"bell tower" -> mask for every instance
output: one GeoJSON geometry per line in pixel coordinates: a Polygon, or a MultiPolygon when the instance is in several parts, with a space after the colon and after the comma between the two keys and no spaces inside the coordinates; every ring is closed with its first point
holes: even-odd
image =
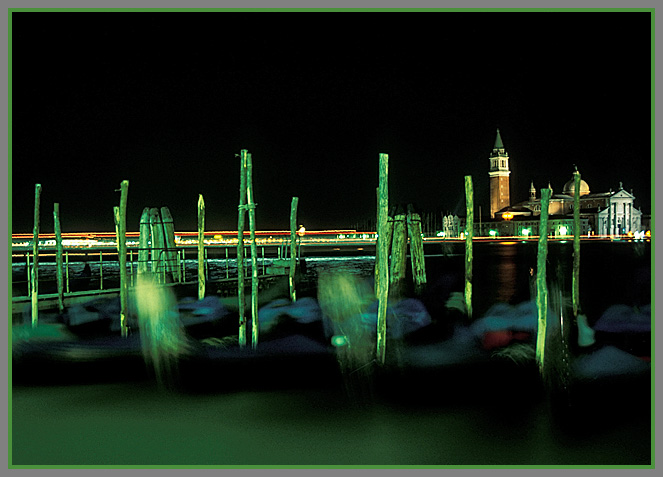
{"type": "Polygon", "coordinates": [[[510,206],[510,196],[509,177],[510,173],[509,166],[509,157],[505,150],[500,134],[499,128],[497,131],[495,143],[489,158],[490,162],[489,176],[490,178],[490,217],[493,218],[496,212],[505,207],[510,206]]]}

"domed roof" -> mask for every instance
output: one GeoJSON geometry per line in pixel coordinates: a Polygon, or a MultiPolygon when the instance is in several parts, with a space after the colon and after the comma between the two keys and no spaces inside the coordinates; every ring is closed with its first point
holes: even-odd
{"type": "MultiPolygon", "coordinates": [[[[564,185],[563,190],[563,194],[567,195],[574,196],[575,190],[575,186],[574,177],[564,185]]],[[[585,181],[581,179],[580,184],[580,196],[586,195],[590,193],[590,190],[588,185],[585,181]]]]}

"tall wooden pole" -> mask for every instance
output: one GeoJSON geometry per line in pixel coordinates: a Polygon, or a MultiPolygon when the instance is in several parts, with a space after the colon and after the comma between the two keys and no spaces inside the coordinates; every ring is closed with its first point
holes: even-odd
{"type": "Polygon", "coordinates": [[[138,260],[137,275],[142,275],[148,271],[149,250],[150,232],[150,207],[144,207],[140,220],[139,229],[139,243],[138,260]]]}
{"type": "Polygon", "coordinates": [[[120,312],[121,334],[124,338],[128,336],[128,326],[127,322],[128,310],[128,292],[127,281],[126,258],[127,251],[126,242],[126,212],[129,181],[123,179],[120,190],[121,194],[119,210],[118,225],[118,235],[120,278],[120,298],[121,308],[120,312]]]}
{"type": "Polygon", "coordinates": [[[404,292],[407,266],[407,227],[405,214],[398,214],[394,216],[393,227],[393,234],[391,250],[391,260],[389,277],[390,285],[389,283],[390,294],[393,298],[402,296],[404,292]]]}
{"type": "Polygon", "coordinates": [[[168,207],[162,207],[160,209],[163,228],[163,236],[165,247],[165,265],[174,282],[181,282],[179,256],[177,250],[175,240],[175,230],[172,216],[168,207]]]}
{"type": "Polygon", "coordinates": [[[237,255],[238,289],[239,321],[239,344],[242,349],[246,344],[246,320],[245,315],[244,280],[244,236],[246,205],[246,167],[248,150],[242,149],[240,155],[240,194],[238,210],[238,232],[237,255]]]}
{"type": "Polygon", "coordinates": [[[472,308],[472,291],[473,269],[473,246],[474,224],[473,199],[473,184],[471,176],[465,176],[466,210],[466,233],[465,240],[466,244],[465,251],[465,290],[464,295],[468,318],[472,318],[473,311],[472,308]]]}
{"type": "Polygon", "coordinates": [[[580,173],[576,170],[574,174],[574,245],[573,264],[572,287],[572,299],[574,318],[577,319],[579,307],[579,279],[580,257],[580,231],[581,227],[580,218],[580,184],[581,178],[580,173]]]}
{"type": "Polygon", "coordinates": [[[249,152],[247,155],[246,177],[247,185],[247,205],[249,216],[250,238],[252,273],[252,291],[251,298],[252,320],[252,348],[255,349],[258,343],[259,333],[258,298],[258,274],[256,233],[255,209],[256,205],[254,200],[254,196],[252,180],[252,156],[249,152]]]}
{"type": "Polygon", "coordinates": [[[424,290],[426,283],[425,261],[424,254],[421,219],[419,214],[409,209],[407,217],[408,227],[408,234],[410,241],[411,265],[414,284],[414,291],[416,295],[420,295],[424,290]]]}
{"type": "Polygon", "coordinates": [[[386,319],[389,289],[388,252],[389,245],[387,241],[388,215],[388,154],[380,153],[379,158],[379,195],[378,218],[378,237],[377,241],[378,255],[378,289],[377,342],[376,351],[378,362],[384,365],[386,353],[386,319]]]}
{"type": "MultiPolygon", "coordinates": [[[[392,208],[392,210],[388,211],[386,236],[385,240],[387,243],[387,255],[386,262],[388,268],[390,265],[389,258],[391,254],[392,245],[394,229],[394,224],[395,208],[392,208]]],[[[374,291],[377,297],[378,295],[379,283],[380,279],[379,274],[379,268],[378,264],[380,263],[378,242],[376,239],[376,246],[375,244],[376,252],[375,276],[374,291]]],[[[376,225],[376,231],[379,236],[379,230],[376,225]]],[[[377,209],[379,210],[379,199],[377,209]]]]}
{"type": "Polygon", "coordinates": [[[204,263],[204,241],[205,219],[205,202],[202,194],[199,194],[198,205],[198,219],[197,223],[198,229],[198,240],[197,244],[198,260],[198,299],[201,300],[205,297],[205,288],[206,284],[205,280],[204,263]]]}
{"type": "Polygon", "coordinates": [[[26,270],[27,292],[27,296],[31,297],[31,283],[32,279],[31,278],[30,257],[30,253],[28,250],[26,253],[26,270]]]}
{"type": "Polygon", "coordinates": [[[293,197],[291,202],[290,219],[290,257],[289,280],[290,299],[294,302],[296,301],[295,281],[296,261],[296,237],[297,217],[298,197],[293,197]]]}
{"type": "Polygon", "coordinates": [[[164,248],[163,231],[163,227],[158,208],[151,208],[149,214],[151,241],[151,251],[152,271],[159,281],[159,277],[164,276],[160,272],[161,263],[166,261],[163,252],[164,248]]]}
{"type": "Polygon", "coordinates": [[[35,189],[34,219],[33,238],[33,266],[31,276],[31,295],[32,317],[32,327],[35,328],[38,322],[38,269],[39,247],[39,237],[40,225],[39,221],[40,217],[40,199],[42,187],[41,184],[36,184],[35,189]]]}
{"type": "Polygon", "coordinates": [[[181,278],[183,283],[187,282],[186,281],[186,249],[182,247],[181,254],[181,268],[182,266],[181,274],[181,278]]]}
{"type": "Polygon", "coordinates": [[[61,228],[60,218],[59,203],[54,203],[54,230],[56,242],[56,275],[58,295],[58,308],[61,314],[64,310],[64,284],[63,261],[63,250],[61,228]]]}
{"type": "Polygon", "coordinates": [[[66,293],[69,293],[70,291],[69,269],[69,255],[68,251],[66,252],[65,253],[65,279],[66,293]]]}
{"type": "Polygon", "coordinates": [[[103,291],[103,253],[101,250],[99,253],[99,268],[100,282],[99,289],[103,291]]]}
{"type": "Polygon", "coordinates": [[[544,359],[546,340],[547,321],[548,295],[546,276],[547,246],[548,224],[548,213],[550,194],[550,188],[545,188],[541,190],[541,207],[537,263],[537,274],[536,278],[537,288],[537,292],[536,301],[538,313],[538,323],[536,347],[536,359],[540,372],[543,373],[544,367],[544,359]]]}
{"type": "MultiPolygon", "coordinates": [[[[377,298],[379,287],[379,266],[380,260],[379,253],[380,253],[379,249],[377,236],[379,235],[379,223],[380,201],[380,189],[378,186],[376,189],[376,224],[375,228],[376,232],[375,257],[374,278],[374,292],[377,298]]],[[[389,236],[389,246],[391,249],[391,235],[393,231],[393,218],[389,216],[389,219],[392,219],[391,228],[389,236]]]]}

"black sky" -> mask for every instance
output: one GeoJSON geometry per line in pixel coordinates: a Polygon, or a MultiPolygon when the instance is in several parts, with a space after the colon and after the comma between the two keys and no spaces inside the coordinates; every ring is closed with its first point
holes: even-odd
{"type": "Polygon", "coordinates": [[[270,13],[20,12],[11,14],[12,136],[12,232],[32,232],[35,183],[42,183],[41,230],[52,231],[53,202],[60,202],[63,232],[114,230],[112,208],[119,203],[119,182],[129,179],[128,230],[137,230],[142,208],[169,206],[178,230],[195,230],[198,193],[205,197],[207,230],[234,230],[237,226],[240,162],[234,157],[243,147],[253,154],[257,229],[288,229],[291,196],[299,196],[299,221],[309,229],[348,228],[375,215],[375,189],[378,184],[378,153],[389,152],[390,202],[416,204],[420,210],[464,213],[463,175],[473,175],[476,200],[485,215],[488,208],[488,159],[498,126],[511,161],[511,195],[514,202],[526,200],[531,180],[539,190],[549,182],[558,193],[576,165],[594,193],[618,188],[620,180],[628,191],[632,188],[644,213],[651,211],[651,22],[649,13],[559,12],[270,13]]]}

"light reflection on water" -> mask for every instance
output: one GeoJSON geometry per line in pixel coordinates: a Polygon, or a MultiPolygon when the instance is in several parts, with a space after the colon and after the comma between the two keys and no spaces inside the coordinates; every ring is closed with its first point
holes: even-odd
{"type": "Polygon", "coordinates": [[[497,294],[496,299],[501,302],[510,302],[516,293],[516,279],[517,267],[516,263],[517,249],[514,247],[502,247],[497,250],[497,255],[499,259],[497,263],[497,273],[496,278],[499,280],[497,288],[497,294]]]}
{"type": "MultiPolygon", "coordinates": [[[[581,246],[581,300],[598,314],[610,304],[619,303],[642,305],[651,303],[651,243],[586,243],[581,246]],[[617,273],[620,280],[606,280],[617,273]]],[[[485,310],[495,302],[519,303],[531,298],[530,269],[536,270],[537,244],[515,242],[511,244],[474,244],[473,287],[476,313],[485,310]]],[[[426,271],[429,286],[443,276],[453,282],[454,291],[462,291],[464,276],[464,244],[444,244],[426,249],[426,271]]],[[[304,281],[315,285],[320,271],[343,272],[365,280],[373,280],[375,256],[333,257],[304,257],[307,266],[304,281]]],[[[571,283],[573,243],[549,243],[548,271],[549,283],[554,286],[561,283],[568,289],[571,283]]],[[[237,277],[237,260],[220,258],[209,260],[207,280],[217,280],[237,277]]],[[[39,264],[40,293],[55,293],[55,267],[53,263],[44,262],[39,264]]],[[[25,262],[12,264],[13,296],[28,296],[25,262]]],[[[119,271],[117,263],[103,262],[104,289],[117,286],[119,271]]],[[[187,280],[195,280],[197,272],[197,260],[187,259],[185,275],[187,280]]],[[[83,262],[71,262],[69,266],[70,280],[77,280],[83,268],[83,262]]],[[[99,263],[91,260],[92,279],[89,286],[96,287],[99,283],[99,263]]],[[[257,259],[260,271],[272,264],[273,258],[257,259]]],[[[252,262],[247,259],[247,270],[252,262]]],[[[411,274],[409,262],[407,274],[411,274]]]]}

